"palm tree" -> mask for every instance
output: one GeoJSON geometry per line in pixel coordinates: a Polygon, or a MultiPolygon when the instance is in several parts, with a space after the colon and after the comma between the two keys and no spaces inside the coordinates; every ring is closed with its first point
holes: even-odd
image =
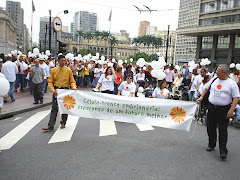
{"type": "Polygon", "coordinates": [[[99,39],[101,38],[101,32],[97,30],[94,32],[94,36],[97,40],[97,47],[96,51],[98,51],[99,46],[98,48],[99,39]]]}
{"type": "Polygon", "coordinates": [[[78,49],[80,50],[80,46],[81,38],[84,37],[84,32],[82,30],[78,30],[80,31],[77,31],[77,34],[79,47],[78,49]]]}
{"type": "Polygon", "coordinates": [[[118,44],[118,42],[119,42],[115,36],[111,35],[110,36],[110,57],[112,60],[113,49],[116,44],[118,44]]]}
{"type": "Polygon", "coordinates": [[[93,38],[93,36],[91,32],[87,32],[84,34],[84,38],[88,39],[88,54],[89,52],[89,40],[93,38]]]}
{"type": "Polygon", "coordinates": [[[110,35],[111,34],[107,31],[102,31],[101,34],[101,39],[104,39],[105,43],[104,53],[105,57],[107,53],[106,50],[106,43],[110,35]]]}

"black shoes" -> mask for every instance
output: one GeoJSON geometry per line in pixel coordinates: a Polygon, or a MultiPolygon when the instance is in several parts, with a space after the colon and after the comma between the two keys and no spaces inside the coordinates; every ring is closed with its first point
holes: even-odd
{"type": "Polygon", "coordinates": [[[225,153],[221,153],[220,156],[222,160],[226,159],[227,155],[225,153]]]}
{"type": "Polygon", "coordinates": [[[33,104],[39,104],[39,103],[35,101],[33,104]]]}
{"type": "Polygon", "coordinates": [[[215,149],[209,146],[206,148],[206,151],[213,151],[215,149]]]}
{"type": "Polygon", "coordinates": [[[40,104],[43,104],[43,100],[40,100],[40,104]]]}

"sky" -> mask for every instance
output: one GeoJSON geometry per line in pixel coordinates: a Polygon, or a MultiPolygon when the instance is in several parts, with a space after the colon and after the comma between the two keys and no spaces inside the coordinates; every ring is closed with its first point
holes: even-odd
{"type": "MultiPolygon", "coordinates": [[[[170,30],[176,30],[178,22],[178,17],[180,0],[119,0],[121,1],[113,0],[33,0],[36,10],[33,14],[33,41],[38,42],[39,31],[40,17],[49,16],[49,9],[53,10],[52,11],[52,16],[54,17],[60,12],[64,10],[68,10],[70,12],[67,14],[61,13],[58,15],[61,19],[64,26],[68,26],[70,32],[70,23],[73,22],[74,13],[78,11],[87,11],[92,12],[97,14],[99,21],[99,30],[109,31],[110,27],[110,24],[108,20],[111,9],[112,11],[111,32],[114,33],[120,32],[120,30],[127,30],[131,37],[136,37],[138,34],[139,22],[145,20],[150,22],[152,26],[158,27],[158,30],[167,30],[168,25],[170,25],[170,30]],[[137,6],[141,9],[146,9],[143,5],[147,6],[153,10],[159,10],[156,12],[152,12],[151,14],[148,12],[144,12],[140,13],[133,5],[137,6]]],[[[32,0],[15,0],[22,3],[20,4],[24,10],[24,23],[26,24],[30,32],[31,26],[32,0]]],[[[6,0],[0,0],[0,6],[5,8],[6,4],[6,0]]]]}

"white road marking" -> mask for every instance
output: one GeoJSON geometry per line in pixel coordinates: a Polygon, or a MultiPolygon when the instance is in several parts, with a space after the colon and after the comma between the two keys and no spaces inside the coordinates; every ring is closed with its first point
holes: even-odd
{"type": "Polygon", "coordinates": [[[16,121],[23,118],[24,117],[17,117],[12,121],[16,121]]]}
{"type": "Polygon", "coordinates": [[[60,129],[60,126],[58,129],[54,134],[48,143],[48,144],[61,142],[70,141],[72,137],[74,131],[77,125],[79,117],[68,115],[68,118],[67,123],[65,129],[60,129]]]}
{"type": "Polygon", "coordinates": [[[154,129],[151,125],[137,124],[135,125],[140,129],[138,130],[143,131],[154,130],[154,129]]]}
{"type": "Polygon", "coordinates": [[[100,129],[99,136],[103,136],[116,135],[117,133],[117,132],[116,128],[115,123],[114,121],[106,120],[100,120],[100,129]]]}
{"type": "Polygon", "coordinates": [[[43,119],[50,113],[50,110],[46,110],[48,111],[42,111],[37,113],[26,120],[16,127],[11,131],[0,139],[0,148],[1,150],[5,150],[9,149],[21,139],[34,127],[43,119]]]}

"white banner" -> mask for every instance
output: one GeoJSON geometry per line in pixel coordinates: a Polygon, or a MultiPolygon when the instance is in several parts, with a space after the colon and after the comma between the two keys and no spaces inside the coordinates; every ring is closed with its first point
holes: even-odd
{"type": "Polygon", "coordinates": [[[143,124],[161,127],[181,130],[185,130],[189,131],[191,123],[197,108],[197,104],[194,102],[171,100],[148,98],[127,97],[107,94],[97,92],[79,91],[59,89],[57,98],[60,112],[60,114],[69,114],[75,116],[87,118],[110,120],[130,123],[143,124]]]}

